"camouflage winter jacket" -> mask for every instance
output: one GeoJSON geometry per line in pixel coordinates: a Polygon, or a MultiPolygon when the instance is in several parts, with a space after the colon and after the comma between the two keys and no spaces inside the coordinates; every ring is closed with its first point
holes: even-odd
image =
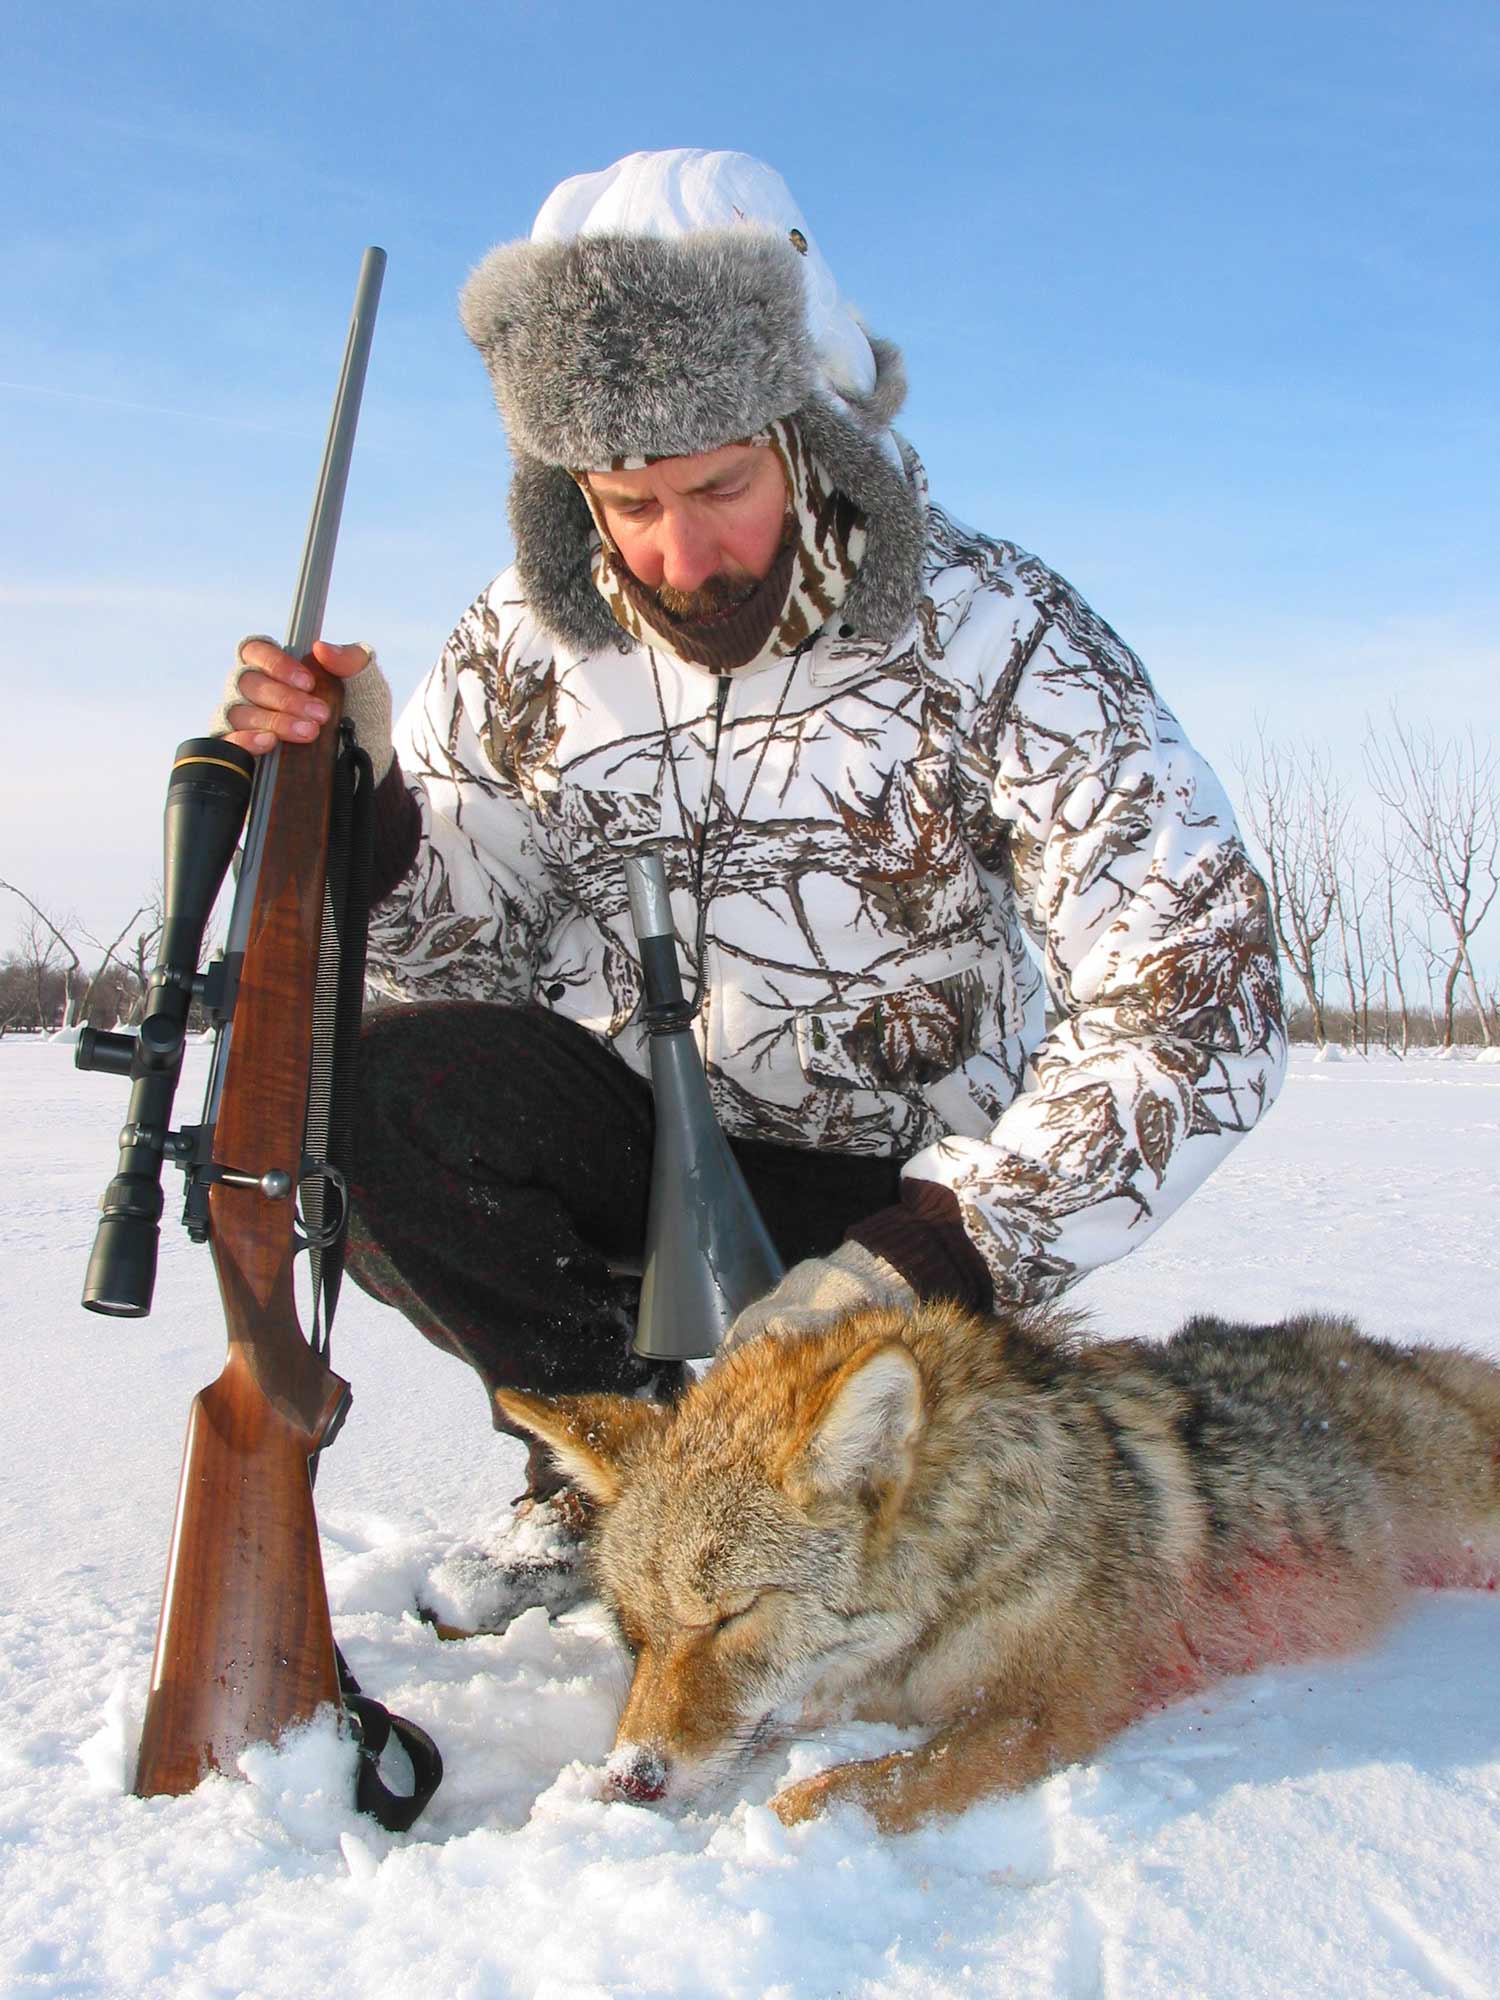
{"type": "Polygon", "coordinates": [[[903,1156],[903,1186],[938,1185],[1002,1298],[1043,1297],[1139,1244],[1208,1174],[1275,1095],[1284,1063],[1283,1018],[1263,888],[1241,844],[1223,791],[1155,693],[1139,661],[1054,572],[930,508],[925,597],[917,624],[889,648],[832,621],[792,659],[719,678],[636,644],[577,657],[542,632],[506,571],[467,612],[396,730],[400,759],[423,819],[417,864],[375,916],[371,964],[392,995],[540,1002],[610,1038],[632,1068],[648,1069],[622,859],[643,845],[665,844],[686,978],[704,977],[699,1032],[717,1110],[730,1133],[832,1151],[903,1156]]]}

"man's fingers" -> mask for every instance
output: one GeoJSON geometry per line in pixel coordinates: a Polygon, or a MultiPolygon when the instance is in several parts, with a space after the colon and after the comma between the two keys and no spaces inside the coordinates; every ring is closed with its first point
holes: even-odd
{"type": "Polygon", "coordinates": [[[320,666],[336,677],[346,680],[363,671],[374,659],[374,649],[365,643],[338,645],[319,640],[311,649],[320,666]]]}
{"type": "Polygon", "coordinates": [[[270,638],[258,635],[242,640],[237,649],[237,659],[241,674],[241,685],[256,674],[295,688],[310,690],[314,685],[314,677],[303,663],[287,653],[270,638]]]}
{"type": "Polygon", "coordinates": [[[253,723],[239,718],[236,713],[237,708],[253,708],[268,714],[298,716],[318,724],[327,720],[330,712],[326,702],[302,691],[300,686],[289,686],[262,672],[245,669],[239,676],[238,691],[242,701],[230,706],[230,719],[242,727],[254,727],[253,723]]]}
{"type": "Polygon", "coordinates": [[[293,742],[309,742],[317,736],[321,723],[320,719],[284,709],[264,708],[245,703],[234,703],[227,709],[227,718],[231,725],[229,741],[244,740],[242,746],[253,751],[271,748],[277,740],[293,742]]]}
{"type": "Polygon", "coordinates": [[[292,742],[312,741],[331,714],[327,703],[311,693],[315,680],[307,668],[268,639],[256,637],[242,641],[238,649],[237,700],[229,703],[226,712],[231,738],[256,754],[271,748],[277,740],[292,742]]]}
{"type": "Polygon", "coordinates": [[[233,730],[224,734],[223,740],[232,743],[254,755],[264,754],[275,747],[277,738],[270,732],[258,730],[233,730]]]}
{"type": "MultiPolygon", "coordinates": [[[[309,668],[265,635],[253,635],[239,642],[229,698],[221,716],[229,724],[225,739],[254,754],[264,754],[279,742],[304,743],[314,740],[332,713],[327,702],[313,693],[315,678],[309,668]]],[[[312,648],[313,657],[325,671],[345,681],[362,671],[373,661],[373,649],[363,644],[340,645],[319,641],[312,648]]]]}
{"type": "MultiPolygon", "coordinates": [[[[291,687],[310,691],[314,684],[313,676],[304,663],[286,652],[267,636],[255,635],[240,641],[237,657],[242,673],[242,681],[252,673],[258,673],[291,687]]],[[[363,642],[343,645],[319,640],[310,648],[315,659],[324,670],[340,679],[348,679],[363,671],[374,658],[373,648],[363,642]]]]}

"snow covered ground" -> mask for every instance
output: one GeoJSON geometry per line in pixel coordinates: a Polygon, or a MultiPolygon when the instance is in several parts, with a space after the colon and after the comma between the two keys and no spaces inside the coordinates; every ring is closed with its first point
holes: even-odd
{"type": "MultiPolygon", "coordinates": [[[[438,1737],[450,1776],[411,1835],[388,1837],[345,1803],[352,1754],[329,1727],[245,1758],[245,1782],[214,1778],[184,1801],[135,1800],[126,1782],[152,1646],[184,1421],[191,1394],[219,1371],[223,1342],[208,1256],[168,1229],[153,1317],[130,1323],[85,1315],[76,1300],[126,1093],[119,1080],[75,1073],[69,1048],[0,1038],[0,1267],[6,1388],[0,1426],[0,1995],[208,1996],[586,2000],[625,1995],[742,1995],[764,2000],[991,1994],[1146,2000],[1259,1995],[1500,1996],[1500,1596],[1427,1594],[1372,1654],[1233,1682],[1138,1725],[1090,1765],[901,1842],[847,1816],[786,1832],[763,1803],[784,1780],[892,1741],[890,1732],[852,1727],[767,1754],[719,1809],[677,1821],[595,1796],[625,1669],[596,1613],[527,1614],[505,1636],[446,1645],[412,1615],[418,1582],[456,1544],[482,1543],[520,1483],[520,1448],[494,1439],[478,1385],[358,1292],[345,1293],[335,1363],[355,1383],[355,1410],[318,1483],[334,1624],[359,1679],[438,1737]]],[[[1466,1059],[1316,1063],[1303,1052],[1275,1115],[1152,1245],[1083,1288],[1103,1329],[1163,1333],[1197,1307],[1259,1318],[1310,1306],[1350,1310],[1380,1334],[1468,1344],[1500,1358],[1500,1066],[1466,1059]]],[[[201,1086],[191,1074],[178,1102],[192,1116],[201,1086]]]]}

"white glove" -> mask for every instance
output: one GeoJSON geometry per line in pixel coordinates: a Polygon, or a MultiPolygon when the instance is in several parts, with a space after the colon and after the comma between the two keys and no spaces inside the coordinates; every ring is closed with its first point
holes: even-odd
{"type": "MultiPolygon", "coordinates": [[[[353,728],[357,744],[370,756],[374,782],[378,785],[393,764],[391,689],[378,665],[374,648],[360,641],[368,657],[367,665],[343,680],[344,713],[353,728]]],[[[244,662],[243,648],[253,642],[281,651],[267,635],[251,635],[237,646],[235,661],[226,682],[220,706],[209,726],[209,734],[228,735],[235,729],[228,712],[238,705],[253,706],[240,687],[243,674],[258,671],[244,662]]],[[[283,655],[284,666],[288,672],[300,664],[283,655]]]]}
{"type": "Polygon", "coordinates": [[[767,1295],[743,1309],[730,1326],[721,1345],[721,1353],[768,1330],[779,1337],[805,1332],[832,1322],[865,1306],[893,1306],[907,1311],[916,1305],[916,1293],[894,1268],[858,1242],[846,1242],[827,1257],[807,1259],[793,1266],[767,1295]]]}

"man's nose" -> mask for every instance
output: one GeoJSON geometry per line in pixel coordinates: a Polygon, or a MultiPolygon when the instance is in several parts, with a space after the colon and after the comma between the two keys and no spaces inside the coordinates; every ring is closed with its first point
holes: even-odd
{"type": "Polygon", "coordinates": [[[696,590],[715,573],[719,562],[718,542],[704,525],[689,516],[669,513],[664,516],[661,529],[662,581],[671,588],[685,593],[696,590]]]}

